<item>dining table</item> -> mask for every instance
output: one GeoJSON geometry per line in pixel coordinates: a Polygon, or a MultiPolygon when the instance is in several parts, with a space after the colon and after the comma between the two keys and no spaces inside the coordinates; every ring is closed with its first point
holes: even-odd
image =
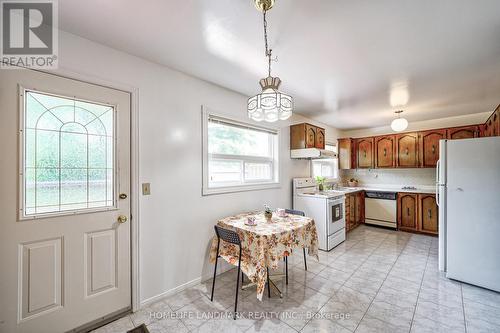
{"type": "MultiPolygon", "coordinates": [[[[308,255],[319,261],[318,250],[318,239],[316,225],[312,218],[298,215],[288,214],[279,215],[274,212],[271,219],[267,219],[262,211],[248,212],[226,217],[216,221],[219,227],[235,231],[239,235],[241,246],[241,270],[257,288],[257,298],[261,301],[267,280],[268,269],[277,270],[280,262],[293,253],[297,249],[307,249],[308,255]],[[254,219],[256,220],[252,225],[248,222],[254,219]]],[[[237,266],[239,261],[240,246],[225,242],[221,238],[218,255],[231,264],[237,266]]],[[[210,260],[213,264],[217,256],[217,236],[213,237],[210,249],[210,260]]]]}

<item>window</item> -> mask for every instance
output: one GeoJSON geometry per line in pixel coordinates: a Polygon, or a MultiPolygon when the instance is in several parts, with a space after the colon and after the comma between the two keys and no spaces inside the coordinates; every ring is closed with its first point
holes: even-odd
{"type": "Polygon", "coordinates": [[[113,106],[95,103],[28,90],[24,90],[23,97],[22,124],[22,194],[21,217],[34,217],[45,214],[65,213],[107,207],[114,207],[114,149],[114,132],[115,110],[113,106]]]}
{"type": "MultiPolygon", "coordinates": [[[[334,180],[338,178],[338,158],[333,158],[331,159],[317,159],[311,161],[311,168],[312,176],[315,177],[319,176],[324,177],[330,180],[334,180]]],[[[333,145],[326,144],[324,149],[337,153],[337,147],[333,145]]]]}
{"type": "Polygon", "coordinates": [[[204,148],[204,180],[203,193],[208,194],[265,188],[275,186],[278,182],[278,164],[277,160],[278,134],[276,130],[269,129],[238,122],[204,113],[205,121],[204,129],[206,134],[204,148]]]}

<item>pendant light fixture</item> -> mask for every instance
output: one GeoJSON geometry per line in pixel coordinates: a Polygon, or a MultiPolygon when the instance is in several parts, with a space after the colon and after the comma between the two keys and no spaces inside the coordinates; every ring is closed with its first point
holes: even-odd
{"type": "Polygon", "coordinates": [[[397,118],[392,121],[391,123],[391,127],[393,131],[399,132],[404,131],[408,126],[408,122],[405,118],[401,118],[400,116],[403,111],[404,110],[399,110],[394,112],[397,114],[397,118]]]}
{"type": "Polygon", "coordinates": [[[278,90],[281,83],[280,78],[271,76],[272,49],[268,48],[267,31],[267,24],[266,15],[267,11],[271,9],[274,4],[274,0],[254,0],[256,8],[263,12],[264,42],[265,40],[265,55],[268,59],[268,76],[260,80],[260,85],[262,89],[262,92],[248,99],[247,112],[248,110],[248,117],[256,121],[261,121],[274,122],[278,120],[287,120],[292,114],[293,104],[293,100],[291,96],[283,93],[278,90]]]}

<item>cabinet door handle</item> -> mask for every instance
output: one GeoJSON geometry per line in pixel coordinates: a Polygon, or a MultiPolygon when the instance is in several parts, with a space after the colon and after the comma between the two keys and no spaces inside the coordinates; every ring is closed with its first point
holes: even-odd
{"type": "Polygon", "coordinates": [[[436,151],[435,146],[435,145],[432,145],[432,153],[435,154],[435,149],[436,151]]]}
{"type": "Polygon", "coordinates": [[[367,155],[366,154],[366,150],[363,150],[364,155],[365,159],[367,155]]]}
{"type": "Polygon", "coordinates": [[[410,210],[408,206],[407,209],[407,216],[410,216],[410,210]]]}
{"type": "Polygon", "coordinates": [[[388,155],[387,154],[387,149],[385,148],[384,147],[383,152],[384,156],[388,155]]]}
{"type": "Polygon", "coordinates": [[[428,209],[428,218],[431,219],[432,217],[432,213],[431,209],[428,209]]]}
{"type": "Polygon", "coordinates": [[[409,155],[409,150],[407,147],[405,150],[406,155],[409,155]]]}

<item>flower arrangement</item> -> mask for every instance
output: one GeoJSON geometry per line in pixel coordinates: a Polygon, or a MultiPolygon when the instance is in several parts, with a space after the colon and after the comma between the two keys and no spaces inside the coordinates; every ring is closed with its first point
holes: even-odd
{"type": "Polygon", "coordinates": [[[318,187],[319,191],[323,191],[324,189],[324,184],[326,180],[326,178],[325,177],[317,176],[315,177],[317,178],[315,178],[318,185],[318,187]]]}
{"type": "Polygon", "coordinates": [[[265,204],[264,205],[264,215],[267,221],[270,222],[272,218],[272,213],[273,213],[269,205],[265,204]]]}

